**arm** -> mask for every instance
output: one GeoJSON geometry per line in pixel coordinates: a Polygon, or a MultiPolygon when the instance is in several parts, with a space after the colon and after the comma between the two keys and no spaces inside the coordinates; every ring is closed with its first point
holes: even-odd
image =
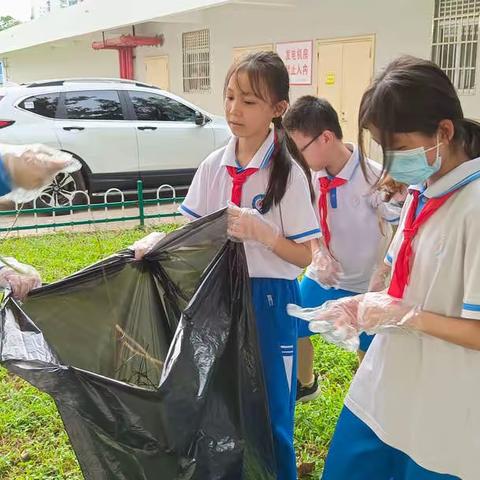
{"type": "Polygon", "coordinates": [[[478,318],[451,317],[423,310],[419,307],[406,304],[402,299],[395,298],[383,292],[371,292],[364,295],[359,305],[357,319],[359,332],[378,333],[390,328],[400,328],[420,332],[469,349],[480,350],[480,322],[478,318]]]}
{"type": "Polygon", "coordinates": [[[283,237],[279,237],[272,250],[274,253],[282,259],[301,268],[305,268],[312,262],[312,252],[310,242],[298,243],[283,237]]]}
{"type": "Polygon", "coordinates": [[[415,315],[411,325],[413,329],[463,347],[476,350],[480,350],[480,321],[478,320],[452,317],[448,317],[430,312],[421,311],[415,315]]]}

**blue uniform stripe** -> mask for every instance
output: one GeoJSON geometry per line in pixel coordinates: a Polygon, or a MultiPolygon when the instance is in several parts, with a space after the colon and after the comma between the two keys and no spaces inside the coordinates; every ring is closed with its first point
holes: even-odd
{"type": "Polygon", "coordinates": [[[470,175],[454,185],[451,188],[437,196],[442,196],[453,191],[457,190],[462,187],[470,183],[475,180],[480,179],[480,171],[479,171],[470,175]]]}
{"type": "Polygon", "coordinates": [[[332,208],[336,209],[338,204],[337,201],[337,188],[335,188],[330,191],[330,203],[332,208]]]}
{"type": "Polygon", "coordinates": [[[235,162],[237,166],[236,169],[237,169],[237,173],[239,173],[243,171],[244,169],[245,168],[241,166],[238,160],[239,159],[235,159],[235,162]]]}
{"type": "Polygon", "coordinates": [[[463,303],[463,309],[469,311],[480,312],[480,305],[476,304],[463,303]]]}
{"type": "Polygon", "coordinates": [[[386,261],[391,264],[393,263],[393,259],[388,253],[385,258],[386,261]]]}
{"type": "Polygon", "coordinates": [[[184,211],[188,214],[198,219],[199,218],[201,218],[201,215],[199,215],[186,207],[183,203],[179,208],[184,211]]]}
{"type": "Polygon", "coordinates": [[[286,237],[289,240],[294,240],[308,236],[313,234],[320,233],[320,229],[318,228],[315,229],[294,235],[286,237]]]}
{"type": "Polygon", "coordinates": [[[273,142],[272,144],[267,151],[264,157],[260,166],[260,169],[264,168],[268,163],[273,152],[275,145],[273,142]]]}

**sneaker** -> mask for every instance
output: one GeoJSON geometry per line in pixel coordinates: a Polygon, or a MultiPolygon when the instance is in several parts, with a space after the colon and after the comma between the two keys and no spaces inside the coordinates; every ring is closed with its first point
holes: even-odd
{"type": "Polygon", "coordinates": [[[301,403],[311,401],[316,399],[320,396],[321,392],[321,385],[319,379],[319,375],[315,374],[314,382],[313,382],[312,386],[307,386],[309,387],[303,386],[297,379],[297,385],[296,402],[301,403]]]}

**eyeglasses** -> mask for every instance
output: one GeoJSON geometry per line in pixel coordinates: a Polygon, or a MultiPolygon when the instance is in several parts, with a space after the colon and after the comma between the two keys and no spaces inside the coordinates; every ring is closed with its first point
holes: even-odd
{"type": "Polygon", "coordinates": [[[321,136],[323,132],[322,132],[316,136],[311,140],[304,146],[300,149],[300,153],[302,153],[313,143],[321,136]]]}

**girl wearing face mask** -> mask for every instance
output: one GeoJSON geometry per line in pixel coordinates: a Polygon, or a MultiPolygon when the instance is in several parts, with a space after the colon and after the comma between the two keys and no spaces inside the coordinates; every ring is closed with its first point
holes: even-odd
{"type": "Polygon", "coordinates": [[[323,480],[423,480],[446,479],[479,480],[480,471],[480,262],[480,124],[465,119],[454,87],[444,72],[431,62],[411,57],[401,57],[390,64],[375,80],[362,99],[359,119],[360,145],[365,128],[382,147],[384,154],[383,169],[396,181],[411,185],[402,213],[399,226],[386,260],[392,267],[392,277],[388,290],[381,293],[370,293],[336,302],[323,312],[321,320],[332,318],[347,323],[359,332],[378,333],[352,383],[332,441],[323,476],[323,480]]]}

